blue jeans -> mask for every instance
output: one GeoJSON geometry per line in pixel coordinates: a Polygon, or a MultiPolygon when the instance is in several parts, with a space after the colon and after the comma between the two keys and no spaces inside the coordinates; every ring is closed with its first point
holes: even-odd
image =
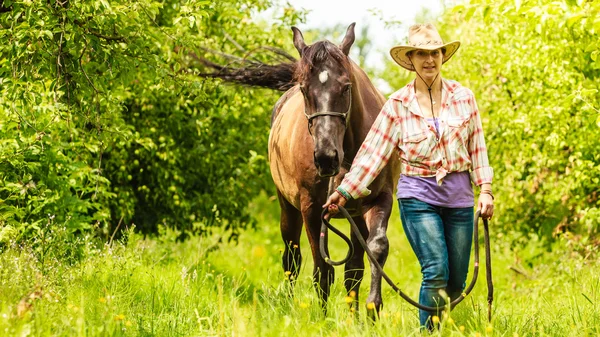
{"type": "MultiPolygon", "coordinates": [[[[440,295],[441,289],[453,300],[460,296],[464,288],[468,270],[473,231],[473,207],[461,208],[451,208],[435,206],[413,198],[398,199],[403,227],[411,246],[417,257],[420,264],[423,277],[420,291],[419,302],[424,305],[437,307],[445,303],[445,298],[440,295]]],[[[431,316],[436,315],[441,318],[440,313],[419,310],[419,314],[421,326],[432,328],[431,316]]]]}

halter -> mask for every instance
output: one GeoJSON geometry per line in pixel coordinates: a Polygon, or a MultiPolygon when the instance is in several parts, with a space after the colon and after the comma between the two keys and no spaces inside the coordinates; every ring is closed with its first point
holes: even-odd
{"type": "MultiPolygon", "coordinates": [[[[349,118],[348,117],[350,114],[352,106],[352,95],[351,86],[350,88],[350,99],[348,109],[345,113],[339,112],[325,111],[317,112],[309,116],[306,112],[306,108],[307,104],[305,104],[304,109],[304,113],[309,123],[309,126],[312,119],[323,116],[330,116],[341,117],[345,122],[347,128],[349,118]]],[[[304,96],[304,92],[301,90],[303,93],[304,96]]]]}

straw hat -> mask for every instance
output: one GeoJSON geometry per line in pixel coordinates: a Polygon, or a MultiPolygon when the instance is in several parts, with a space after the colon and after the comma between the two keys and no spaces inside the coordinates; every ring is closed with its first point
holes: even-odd
{"type": "Polygon", "coordinates": [[[391,48],[390,53],[394,61],[404,68],[410,71],[415,71],[412,63],[407,55],[410,51],[417,50],[434,50],[440,48],[445,48],[446,50],[443,59],[442,64],[448,61],[458,49],[460,45],[459,40],[444,44],[442,39],[437,30],[432,24],[428,23],[429,24],[418,24],[414,25],[409,28],[408,43],[407,45],[401,45],[391,48]]]}

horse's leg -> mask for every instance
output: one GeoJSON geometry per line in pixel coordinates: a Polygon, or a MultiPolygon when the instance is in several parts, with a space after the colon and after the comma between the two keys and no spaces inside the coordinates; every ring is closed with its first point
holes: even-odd
{"type": "MultiPolygon", "coordinates": [[[[360,244],[353,230],[351,233],[351,239],[354,249],[354,254],[347,263],[346,261],[345,268],[344,281],[348,296],[352,297],[352,301],[349,303],[351,310],[358,310],[359,289],[364,275],[364,249],[360,244]]],[[[368,236],[368,232],[364,218],[360,216],[358,217],[354,217],[353,219],[362,233],[362,237],[366,239],[368,236]]]]}
{"type": "MultiPolygon", "coordinates": [[[[302,201],[303,207],[302,212],[309,242],[311,246],[314,264],[313,275],[314,285],[317,292],[320,297],[323,311],[326,313],[326,308],[330,287],[334,280],[334,269],[332,265],[327,264],[320,254],[319,244],[321,221],[321,206],[324,202],[323,199],[320,203],[312,200],[306,202],[302,201]]],[[[326,235],[325,240],[328,239],[326,235]]],[[[325,251],[329,254],[328,250],[325,251]]]]}
{"type": "Polygon", "coordinates": [[[282,257],[282,261],[284,272],[290,283],[290,294],[293,294],[293,288],[299,272],[302,258],[300,248],[300,239],[302,227],[302,217],[300,211],[298,210],[283,197],[278,190],[278,197],[281,209],[280,224],[281,235],[285,246],[284,252],[282,257]]]}
{"type": "MultiPolygon", "coordinates": [[[[375,259],[383,269],[389,252],[389,242],[386,234],[389,218],[391,211],[393,200],[391,193],[383,192],[378,197],[369,204],[373,205],[365,212],[364,216],[369,232],[367,244],[375,259]]],[[[373,267],[373,263],[370,260],[371,268],[371,279],[370,292],[367,299],[367,314],[373,319],[377,319],[380,311],[383,305],[381,294],[381,287],[382,275],[377,269],[373,267]]]]}

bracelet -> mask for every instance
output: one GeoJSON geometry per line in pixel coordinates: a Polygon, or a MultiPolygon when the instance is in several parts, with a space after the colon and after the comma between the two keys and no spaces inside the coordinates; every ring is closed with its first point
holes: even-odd
{"type": "Polygon", "coordinates": [[[487,194],[491,196],[493,201],[494,199],[495,201],[494,195],[493,195],[491,190],[484,190],[479,192],[481,193],[479,194],[487,194]]]}
{"type": "Polygon", "coordinates": [[[350,195],[345,191],[339,187],[336,189],[336,193],[337,192],[347,201],[352,199],[351,195],[350,195]]]}

